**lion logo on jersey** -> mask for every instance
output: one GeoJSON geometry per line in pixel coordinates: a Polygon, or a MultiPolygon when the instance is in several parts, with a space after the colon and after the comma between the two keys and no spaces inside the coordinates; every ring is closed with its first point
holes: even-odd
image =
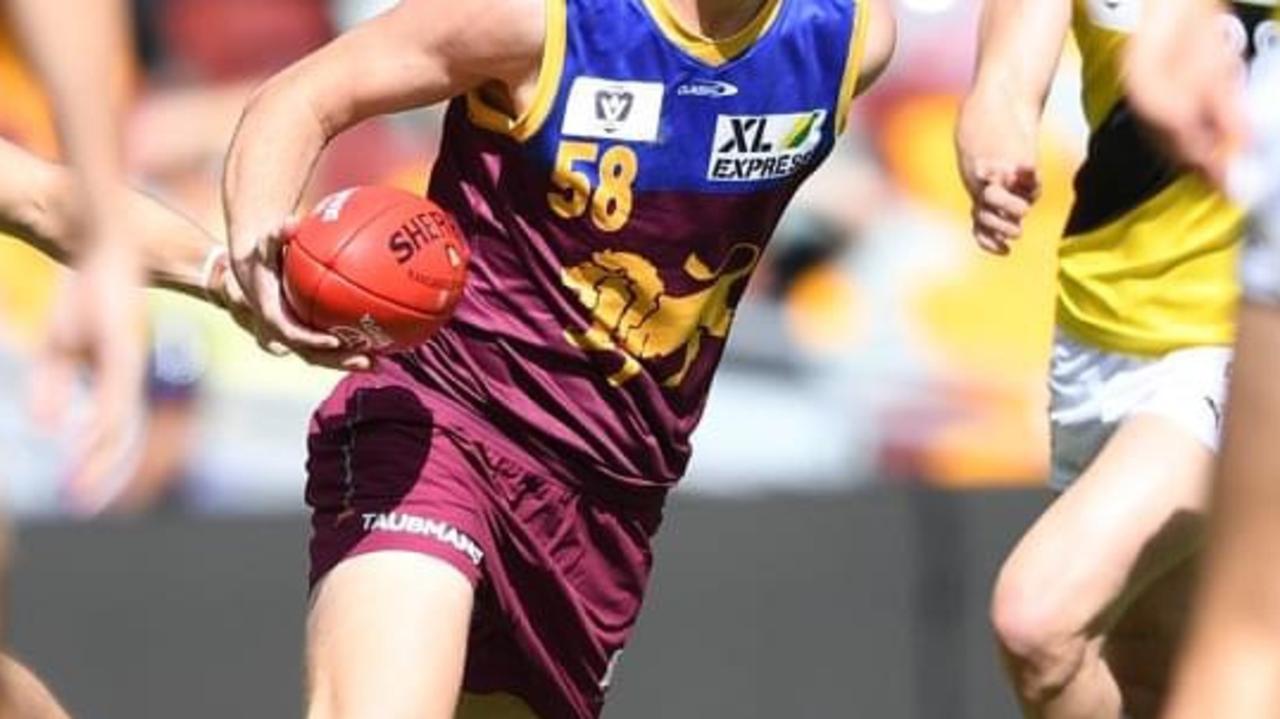
{"type": "Polygon", "coordinates": [[[623,360],[623,366],[609,377],[610,384],[620,386],[641,373],[641,361],[670,356],[683,351],[681,369],[660,381],[667,387],[679,387],[699,353],[703,336],[725,339],[734,313],[729,298],[739,281],[750,274],[759,260],[760,248],[740,242],[732,247],[719,267],[712,270],[695,254],[690,254],[682,267],[688,277],[707,286],[687,295],[669,294],[657,270],[651,262],[638,254],[608,250],[593,253],[591,259],[562,272],[562,281],[591,313],[592,323],[585,331],[566,330],[565,336],[570,343],[583,351],[617,353],[623,360]]]}

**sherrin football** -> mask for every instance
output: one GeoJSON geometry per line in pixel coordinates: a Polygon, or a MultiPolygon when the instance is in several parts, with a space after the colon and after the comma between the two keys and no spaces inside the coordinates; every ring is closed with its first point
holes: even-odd
{"type": "Polygon", "coordinates": [[[298,320],[312,328],[334,334],[355,350],[383,353],[405,350],[426,341],[449,319],[462,294],[470,254],[454,217],[431,201],[404,191],[382,187],[357,187],[335,193],[320,202],[285,243],[283,253],[283,285],[286,301],[298,320]]]}

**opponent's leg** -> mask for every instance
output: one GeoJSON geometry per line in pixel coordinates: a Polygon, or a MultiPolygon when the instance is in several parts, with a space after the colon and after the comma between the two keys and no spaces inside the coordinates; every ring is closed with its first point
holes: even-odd
{"type": "Polygon", "coordinates": [[[1120,716],[1121,692],[1103,657],[1102,638],[1128,600],[1163,572],[1189,556],[1200,536],[1199,522],[1194,519],[1204,504],[1211,452],[1176,424],[1156,415],[1140,414],[1125,421],[1077,482],[1053,503],[1025,535],[1001,570],[993,598],[992,621],[1015,688],[1027,714],[1048,719],[1102,719],[1120,716]]]}
{"type": "Polygon", "coordinates": [[[452,719],[459,699],[474,592],[470,580],[447,562],[419,553],[404,551],[376,551],[341,561],[316,587],[307,624],[308,718],[313,719],[452,719]]]}

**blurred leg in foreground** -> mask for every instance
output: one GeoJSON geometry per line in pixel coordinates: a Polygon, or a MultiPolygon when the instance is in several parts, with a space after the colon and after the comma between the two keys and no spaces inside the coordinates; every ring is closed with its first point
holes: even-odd
{"type": "Polygon", "coordinates": [[[1280,308],[1247,305],[1243,311],[1219,477],[1215,490],[1210,549],[1206,563],[1204,587],[1198,599],[1197,616],[1166,716],[1170,719],[1200,719],[1204,717],[1228,717],[1232,719],[1261,719],[1275,716],[1280,703],[1280,443],[1276,436],[1280,423],[1280,386],[1275,377],[1276,359],[1280,357],[1280,308]]]}
{"type": "MultiPolygon", "coordinates": [[[[1229,186],[1235,196],[1254,211],[1254,229],[1242,263],[1246,300],[1241,311],[1236,354],[1227,406],[1222,454],[1215,481],[1204,580],[1185,657],[1179,662],[1166,719],[1230,718],[1257,719],[1276,716],[1280,705],[1280,441],[1280,387],[1275,372],[1280,352],[1280,61],[1273,49],[1261,53],[1250,76],[1247,114],[1238,81],[1222,63],[1220,27],[1206,13],[1206,2],[1171,0],[1152,13],[1153,20],[1137,37],[1129,59],[1129,88],[1137,109],[1182,160],[1229,186]],[[1250,145],[1243,155],[1235,153],[1245,126],[1250,128],[1250,145]]],[[[1280,20],[1278,9],[1270,22],[1280,20]]]]}

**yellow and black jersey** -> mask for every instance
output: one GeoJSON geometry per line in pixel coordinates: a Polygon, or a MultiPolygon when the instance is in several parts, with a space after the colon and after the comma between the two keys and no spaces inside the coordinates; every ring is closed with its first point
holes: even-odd
{"type": "MultiPolygon", "coordinates": [[[[1074,33],[1083,58],[1084,107],[1091,131],[1087,157],[1075,180],[1076,197],[1060,252],[1058,322],[1069,334],[1104,349],[1151,356],[1190,346],[1229,344],[1233,340],[1235,307],[1239,296],[1235,267],[1243,228],[1243,214],[1202,179],[1177,167],[1158,150],[1133,114],[1124,95],[1122,73],[1123,49],[1142,14],[1141,0],[1074,0],[1074,33]]],[[[1247,56],[1276,41],[1275,0],[1234,3],[1224,25],[1247,56]]]]}

